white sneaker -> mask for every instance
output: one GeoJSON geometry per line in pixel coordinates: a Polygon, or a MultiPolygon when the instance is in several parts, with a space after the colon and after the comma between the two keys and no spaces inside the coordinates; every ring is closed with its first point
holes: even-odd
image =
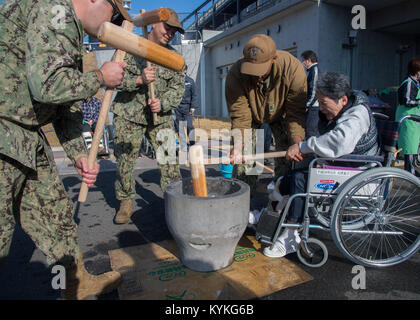
{"type": "Polygon", "coordinates": [[[279,237],[274,244],[273,248],[266,247],[263,252],[264,255],[273,258],[279,258],[284,256],[290,253],[296,252],[299,248],[299,244],[301,241],[300,237],[296,229],[286,229],[279,237]]]}

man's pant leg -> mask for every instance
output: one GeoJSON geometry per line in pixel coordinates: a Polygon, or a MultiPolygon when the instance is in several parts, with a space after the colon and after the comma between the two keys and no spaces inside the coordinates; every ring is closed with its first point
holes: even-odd
{"type": "Polygon", "coordinates": [[[311,106],[313,107],[309,107],[306,116],[306,131],[305,129],[306,135],[306,139],[313,136],[318,137],[319,135],[318,125],[319,121],[319,106],[311,106]]]}
{"type": "Polygon", "coordinates": [[[182,121],[182,115],[179,111],[178,109],[174,109],[173,112],[173,114],[175,118],[173,122],[175,132],[179,134],[179,122],[182,121]]]}
{"type": "MultiPolygon", "coordinates": [[[[146,132],[146,135],[153,146],[155,150],[158,165],[161,175],[160,185],[163,192],[166,185],[182,177],[180,171],[179,164],[176,157],[175,140],[175,132],[171,121],[169,121],[155,126],[149,126],[146,132]]],[[[182,131],[182,126],[180,128],[182,131]]]]}
{"type": "MultiPolygon", "coordinates": [[[[275,143],[275,151],[286,151],[290,145],[288,136],[287,135],[287,129],[285,120],[282,117],[281,120],[276,121],[275,123],[271,123],[270,126],[274,139],[275,143]]],[[[276,179],[281,176],[283,176],[290,170],[291,166],[291,162],[287,160],[284,156],[283,158],[275,158],[275,173],[276,179]]]]}
{"type": "Polygon", "coordinates": [[[66,267],[74,264],[80,255],[80,249],[78,244],[77,231],[77,226],[73,218],[74,207],[72,202],[69,198],[60,178],[54,162],[52,153],[49,146],[41,146],[37,153],[37,171],[31,171],[26,180],[22,195],[20,209],[20,220],[23,230],[27,233],[37,246],[47,257],[47,261],[50,266],[56,262],[66,267]]]}
{"type": "Polygon", "coordinates": [[[195,143],[195,137],[194,132],[193,119],[194,119],[193,115],[189,114],[186,115],[187,125],[187,131],[189,139],[188,138],[190,146],[194,145],[195,143]]]}
{"type": "MultiPolygon", "coordinates": [[[[305,193],[307,184],[308,176],[308,169],[298,169],[296,170],[292,170],[290,180],[290,195],[301,193],[305,193]]],[[[305,197],[296,197],[293,201],[290,207],[288,217],[288,221],[295,223],[300,223],[303,221],[305,202],[305,197]]]]}
{"type": "Polygon", "coordinates": [[[22,193],[27,174],[29,169],[20,164],[16,161],[0,154],[0,267],[1,267],[9,252],[13,233],[15,228],[16,222],[19,218],[20,197],[22,193]]]}
{"type": "Polygon", "coordinates": [[[188,127],[188,117],[187,115],[182,113],[178,110],[176,108],[175,112],[176,116],[176,125],[175,130],[178,134],[179,138],[179,143],[182,150],[186,151],[187,149],[188,140],[187,138],[187,134],[189,134],[188,127]]]}
{"type": "Polygon", "coordinates": [[[116,198],[121,201],[122,200],[132,199],[136,196],[134,173],[134,165],[138,157],[141,143],[146,127],[136,123],[127,120],[118,115],[114,115],[114,153],[116,160],[117,172],[117,176],[115,184],[116,198]]]}
{"type": "MultiPolygon", "coordinates": [[[[256,171],[261,168],[256,166],[255,162],[250,163],[238,164],[234,165],[233,173],[233,177],[242,181],[248,184],[250,188],[251,195],[256,191],[258,182],[258,175],[256,171]]],[[[243,141],[244,147],[244,155],[249,154],[254,154],[256,149],[256,131],[255,126],[252,129],[252,138],[251,143],[247,142],[248,141],[243,141]]]]}

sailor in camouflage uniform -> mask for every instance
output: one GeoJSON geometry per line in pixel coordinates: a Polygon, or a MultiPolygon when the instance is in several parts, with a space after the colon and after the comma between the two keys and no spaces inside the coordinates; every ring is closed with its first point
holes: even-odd
{"type": "Polygon", "coordinates": [[[78,299],[101,293],[104,288],[113,290],[120,281],[120,273],[112,272],[97,276],[90,275],[84,267],[77,238],[77,230],[73,218],[73,206],[58,175],[51,149],[41,130],[41,126],[52,122],[62,146],[82,177],[83,181],[92,186],[99,171],[98,165],[92,170],[88,170],[86,150],[81,135],[82,114],[80,102],[94,95],[101,86],[115,87],[121,83],[124,64],[108,62],[99,70],[86,73],[81,72],[82,56],[85,52],[83,45],[84,31],[95,37],[101,23],[113,18],[130,17],[122,7],[122,2],[117,0],[112,4],[105,0],[92,1],[72,0],[9,0],[0,4],[0,202],[0,266],[8,254],[15,226],[18,222],[45,255],[50,265],[59,264],[66,268],[66,290],[61,291],[64,297],[78,299]]]}
{"type": "MultiPolygon", "coordinates": [[[[117,163],[117,179],[115,185],[117,199],[121,201],[120,208],[113,221],[117,224],[123,224],[128,222],[132,214],[132,200],[136,195],[133,168],[139,152],[141,142],[144,135],[148,138],[156,151],[158,166],[161,173],[160,185],[163,191],[167,184],[181,177],[179,165],[176,161],[175,140],[172,118],[172,110],[177,108],[185,91],[183,72],[177,72],[158,66],[147,67],[146,61],[130,55],[126,55],[125,61],[127,65],[122,85],[117,88],[119,91],[116,96],[113,104],[114,122],[114,153],[117,163]],[[147,86],[153,82],[156,97],[153,101],[149,96],[147,86]],[[158,121],[154,124],[152,112],[156,112],[158,121]]],[[[184,33],[176,14],[172,9],[168,9],[170,17],[167,21],[153,24],[148,39],[171,50],[175,50],[169,44],[177,31],[184,33]]]]}

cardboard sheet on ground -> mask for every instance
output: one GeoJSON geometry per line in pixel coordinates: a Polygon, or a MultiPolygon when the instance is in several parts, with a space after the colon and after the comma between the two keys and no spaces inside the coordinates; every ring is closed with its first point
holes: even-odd
{"type": "Polygon", "coordinates": [[[304,283],[313,279],[310,275],[285,258],[273,259],[263,256],[260,244],[251,236],[244,236],[239,243],[234,254],[234,261],[231,266],[218,271],[205,273],[193,271],[184,266],[178,257],[178,249],[175,241],[171,240],[109,251],[112,269],[121,272],[123,281],[118,290],[120,299],[125,300],[137,299],[166,300],[184,300],[251,299],[265,296],[286,288],[304,283]]]}

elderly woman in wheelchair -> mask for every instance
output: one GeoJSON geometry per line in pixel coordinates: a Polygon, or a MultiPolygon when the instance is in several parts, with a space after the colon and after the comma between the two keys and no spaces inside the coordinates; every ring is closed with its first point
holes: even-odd
{"type": "Polygon", "coordinates": [[[310,159],[310,165],[294,169],[276,182],[276,186],[270,197],[270,207],[257,214],[251,214],[250,221],[257,223],[257,240],[270,245],[264,249],[264,255],[274,258],[281,257],[296,251],[300,260],[308,266],[319,267],[326,262],[328,254],[327,249],[321,241],[308,237],[310,227],[330,231],[334,241],[344,255],[356,263],[371,266],[385,266],[402,262],[418,250],[420,241],[419,180],[402,170],[388,167],[392,160],[387,156],[386,168],[382,167],[385,159],[381,146],[381,139],[374,116],[368,105],[367,97],[361,92],[350,90],[350,86],[344,75],[333,73],[321,74],[317,83],[317,95],[320,106],[320,135],[289,147],[286,157],[298,164],[310,159]],[[280,204],[284,195],[290,195],[282,215],[280,204]],[[310,225],[310,213],[322,225],[310,225]],[[410,208],[400,214],[401,208],[410,208]]]}

